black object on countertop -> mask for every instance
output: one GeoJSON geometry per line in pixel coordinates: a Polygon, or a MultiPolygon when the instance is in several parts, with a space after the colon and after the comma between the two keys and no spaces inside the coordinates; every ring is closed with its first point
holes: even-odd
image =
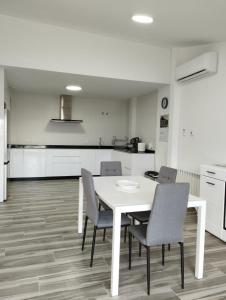
{"type": "Polygon", "coordinates": [[[146,171],[145,174],[145,176],[152,179],[152,180],[156,180],[158,178],[159,174],[158,172],[154,171],[146,171]]]}
{"type": "Polygon", "coordinates": [[[33,149],[113,149],[114,147],[110,145],[106,146],[92,145],[29,145],[17,144],[16,144],[9,145],[9,148],[16,148],[33,149]]]}

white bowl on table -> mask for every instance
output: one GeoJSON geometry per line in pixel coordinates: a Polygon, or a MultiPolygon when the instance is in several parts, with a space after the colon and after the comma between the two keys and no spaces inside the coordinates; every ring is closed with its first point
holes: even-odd
{"type": "Polygon", "coordinates": [[[139,188],[139,183],[135,182],[135,181],[123,179],[124,180],[118,180],[116,184],[120,189],[129,190],[135,190],[139,188]]]}

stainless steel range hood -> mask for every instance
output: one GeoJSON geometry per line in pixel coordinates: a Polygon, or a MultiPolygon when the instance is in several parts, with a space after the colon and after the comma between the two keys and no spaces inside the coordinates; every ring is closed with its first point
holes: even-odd
{"type": "Polygon", "coordinates": [[[82,120],[75,120],[71,119],[72,103],[72,96],[68,95],[61,95],[60,98],[59,116],[59,118],[57,119],[53,119],[49,120],[52,122],[63,123],[80,123],[84,121],[82,120]]]}

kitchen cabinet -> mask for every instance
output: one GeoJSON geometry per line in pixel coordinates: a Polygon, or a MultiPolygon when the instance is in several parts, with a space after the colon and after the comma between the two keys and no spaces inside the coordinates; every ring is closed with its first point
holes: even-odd
{"type": "Polygon", "coordinates": [[[122,162],[122,174],[127,176],[132,175],[144,175],[145,171],[154,169],[154,154],[130,153],[109,149],[65,149],[49,148],[43,149],[25,148],[15,149],[10,149],[10,178],[25,178],[46,177],[81,176],[81,168],[85,168],[92,172],[93,175],[100,175],[100,165],[101,161],[109,161],[113,160],[122,162]]]}
{"type": "Polygon", "coordinates": [[[46,149],[46,176],[48,177],[69,176],[79,176],[81,173],[81,159],[80,150],[74,149],[46,149]]]}
{"type": "Polygon", "coordinates": [[[95,169],[93,173],[93,174],[98,175],[100,175],[100,167],[101,161],[111,161],[112,159],[112,150],[104,149],[98,149],[96,150],[95,151],[95,169]]]}
{"type": "Polygon", "coordinates": [[[81,168],[83,168],[87,169],[93,174],[95,174],[96,170],[95,163],[95,149],[82,149],[81,152],[81,168]]]}
{"type": "Polygon", "coordinates": [[[23,177],[30,177],[28,178],[37,177],[44,177],[45,175],[45,168],[46,154],[46,150],[44,149],[24,149],[23,158],[23,177]]]}
{"type": "Polygon", "coordinates": [[[200,169],[200,175],[201,173],[200,182],[200,197],[207,201],[206,220],[206,230],[212,234],[225,241],[226,241],[226,233],[225,226],[226,218],[225,213],[226,215],[225,206],[225,186],[226,172],[226,168],[223,168],[214,166],[202,165],[200,169]]]}
{"type": "Polygon", "coordinates": [[[24,148],[17,149],[12,148],[14,149],[10,149],[10,171],[9,178],[23,178],[46,177],[81,176],[81,168],[85,168],[92,172],[93,175],[100,175],[100,161],[107,161],[111,160],[112,149],[54,149],[50,148],[44,149],[24,148]]]}
{"type": "Polygon", "coordinates": [[[23,166],[24,162],[24,149],[11,149],[10,152],[10,159],[9,176],[11,178],[19,178],[24,177],[23,166]]]}
{"type": "Polygon", "coordinates": [[[121,161],[122,167],[122,174],[126,176],[135,175],[144,175],[145,171],[152,170],[154,170],[154,154],[150,153],[131,153],[120,151],[113,151],[112,156],[112,160],[121,161]]]}

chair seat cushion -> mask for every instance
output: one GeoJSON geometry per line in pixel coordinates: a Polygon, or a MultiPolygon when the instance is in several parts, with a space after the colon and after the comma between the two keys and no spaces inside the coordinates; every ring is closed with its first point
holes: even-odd
{"type": "Polygon", "coordinates": [[[129,232],[137,239],[138,239],[139,242],[144,245],[147,245],[146,238],[147,225],[145,224],[141,225],[133,225],[129,226],[129,232]]]}
{"type": "Polygon", "coordinates": [[[155,246],[165,244],[176,244],[180,242],[183,242],[183,239],[177,240],[179,239],[175,239],[172,237],[167,238],[163,240],[161,239],[157,240],[153,242],[148,242],[146,238],[147,226],[147,224],[143,224],[141,225],[130,225],[128,229],[131,234],[142,244],[146,246],[155,246]]]}
{"type": "Polygon", "coordinates": [[[150,212],[150,210],[148,211],[144,211],[134,212],[130,213],[130,216],[135,219],[142,223],[148,222],[151,210],[150,212]]]}
{"type": "MultiPolygon", "coordinates": [[[[100,228],[108,228],[113,227],[113,211],[111,210],[106,210],[104,211],[100,211],[99,213],[99,217],[97,227],[100,228]]],[[[130,219],[124,214],[122,214],[121,221],[121,225],[124,226],[130,225],[130,219]]]]}

